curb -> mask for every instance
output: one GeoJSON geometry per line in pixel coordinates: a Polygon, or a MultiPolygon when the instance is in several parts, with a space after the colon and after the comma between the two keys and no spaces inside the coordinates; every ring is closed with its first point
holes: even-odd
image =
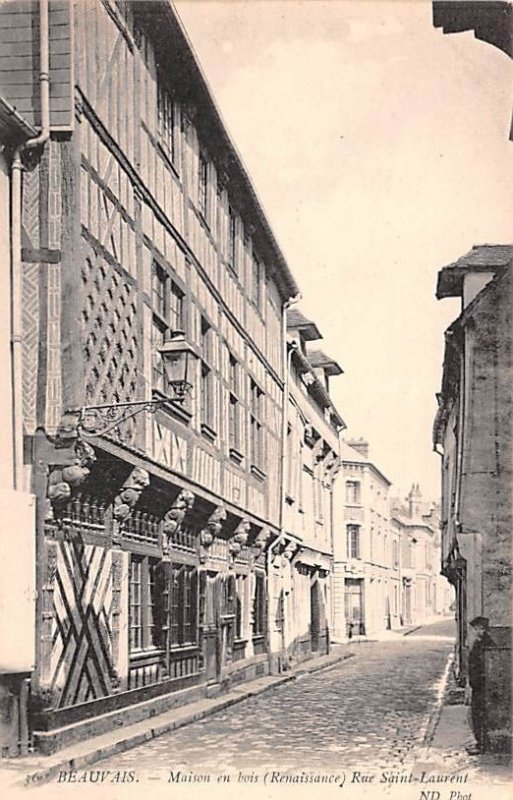
{"type": "MultiPolygon", "coordinates": [[[[30,772],[30,765],[20,764],[20,771],[26,765],[22,780],[27,788],[40,786],[51,781],[62,771],[76,771],[89,766],[99,760],[118,755],[146,742],[222,711],[250,698],[267,692],[312,673],[333,668],[347,659],[354,657],[355,653],[344,653],[333,657],[326,663],[296,668],[288,674],[276,676],[271,684],[245,689],[232,688],[229,692],[239,694],[221,699],[209,708],[185,713],[182,717],[150,726],[145,730],[141,730],[117,741],[100,746],[93,747],[90,751],[77,756],[58,759],[46,767],[37,768],[30,772]]],[[[21,786],[18,773],[11,783],[11,786],[21,786]]],[[[1,770],[7,778],[10,770],[1,770]]],[[[135,723],[136,726],[144,723],[135,723]]],[[[123,731],[119,728],[118,734],[123,731]]]]}
{"type": "Polygon", "coordinates": [[[422,625],[418,625],[409,629],[403,633],[401,634],[405,637],[426,626],[422,625]]]}
{"type": "Polygon", "coordinates": [[[433,739],[435,731],[441,716],[444,705],[445,694],[448,682],[450,671],[454,662],[454,653],[450,653],[446,665],[445,669],[439,684],[437,698],[435,706],[429,717],[422,737],[420,748],[428,749],[433,739]]]}

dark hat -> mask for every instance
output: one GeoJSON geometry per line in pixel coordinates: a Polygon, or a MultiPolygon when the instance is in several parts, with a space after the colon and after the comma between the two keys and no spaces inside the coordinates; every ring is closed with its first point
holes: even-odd
{"type": "Polygon", "coordinates": [[[487,628],[489,624],[489,619],[481,616],[478,616],[469,622],[469,625],[474,628],[483,627],[483,628],[487,628]]]}

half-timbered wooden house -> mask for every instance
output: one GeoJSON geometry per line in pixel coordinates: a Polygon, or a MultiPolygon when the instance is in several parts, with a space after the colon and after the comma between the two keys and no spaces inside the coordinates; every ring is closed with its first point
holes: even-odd
{"type": "Polygon", "coordinates": [[[334,517],[333,486],[341,466],[339,435],[345,424],[329,395],[330,378],[342,373],[340,366],[316,345],[322,337],[316,325],[293,307],[287,311],[287,346],[288,382],[286,387],[287,425],[285,438],[284,511],[280,546],[272,545],[275,555],[270,561],[269,580],[269,601],[277,610],[272,618],[283,617],[282,631],[271,649],[281,653],[287,667],[314,655],[328,652],[330,644],[334,541],[334,517]]]}
{"type": "Polygon", "coordinates": [[[269,671],[266,551],[279,534],[282,509],[284,342],[286,305],[299,292],[220,115],[171,3],[64,0],[6,4],[0,8],[0,88],[38,130],[45,105],[39,94],[41,48],[49,47],[49,140],[34,152],[24,152],[21,264],[23,300],[22,392],[24,481],[37,502],[37,563],[36,666],[31,680],[30,715],[35,748],[48,753],[83,737],[150,715],[269,671]],[[45,44],[39,34],[45,12],[49,33],[45,44]]]}

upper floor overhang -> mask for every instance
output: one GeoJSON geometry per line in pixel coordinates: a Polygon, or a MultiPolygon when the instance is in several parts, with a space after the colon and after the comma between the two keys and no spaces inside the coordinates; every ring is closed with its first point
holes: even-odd
{"type": "Polygon", "coordinates": [[[433,0],[433,21],[434,27],[442,28],[444,33],[455,33],[473,30],[475,37],[496,47],[513,58],[513,6],[510,0],[433,0]]]}
{"type": "MultiPolygon", "coordinates": [[[[513,57],[513,4],[511,0],[433,0],[433,23],[435,27],[440,28],[447,34],[468,31],[473,31],[476,38],[497,48],[510,57],[513,57]]],[[[513,117],[508,138],[513,141],[513,117]]]]}
{"type": "Polygon", "coordinates": [[[316,374],[315,369],[311,363],[308,354],[306,354],[298,347],[294,347],[292,361],[298,374],[302,376],[306,385],[308,394],[320,408],[329,410],[333,428],[337,431],[344,430],[347,426],[343,419],[337,410],[332,400],[326,387],[316,374]]]}

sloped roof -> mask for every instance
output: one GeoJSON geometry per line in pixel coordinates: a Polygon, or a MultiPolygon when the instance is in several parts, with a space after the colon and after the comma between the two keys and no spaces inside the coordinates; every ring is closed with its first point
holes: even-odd
{"type": "Polygon", "coordinates": [[[329,357],[321,350],[316,350],[310,351],[307,352],[307,358],[312,367],[316,368],[319,367],[323,368],[328,375],[339,375],[344,373],[338,363],[329,357]]]}
{"type": "Polygon", "coordinates": [[[436,292],[437,299],[461,296],[463,275],[473,272],[499,271],[505,268],[513,259],[513,245],[495,244],[474,245],[471,250],[456,261],[444,267],[439,271],[436,292]]]}
{"type": "Polygon", "coordinates": [[[287,312],[287,330],[298,330],[305,341],[312,341],[322,339],[322,336],[314,322],[308,319],[297,309],[289,309],[287,312]]]}
{"type": "Polygon", "coordinates": [[[25,138],[33,137],[37,135],[36,131],[17,111],[4,97],[0,96],[0,134],[8,140],[16,141],[25,138]]]}

